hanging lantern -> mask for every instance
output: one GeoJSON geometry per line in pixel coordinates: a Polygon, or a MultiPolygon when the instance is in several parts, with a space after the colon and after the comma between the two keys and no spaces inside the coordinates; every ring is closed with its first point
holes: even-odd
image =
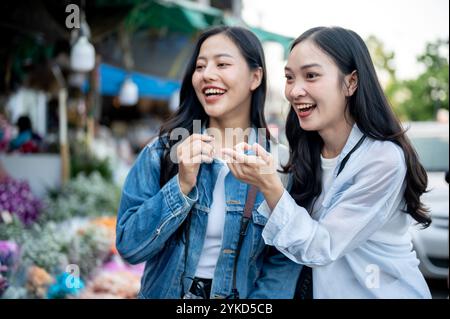
{"type": "Polygon", "coordinates": [[[170,111],[173,112],[174,112],[178,109],[180,101],[180,90],[178,89],[172,93],[168,103],[170,111]]]}
{"type": "Polygon", "coordinates": [[[119,94],[119,101],[121,105],[126,106],[131,106],[137,104],[139,97],[138,91],[138,87],[135,82],[130,78],[132,77],[127,77],[123,83],[119,94]]]}
{"type": "Polygon", "coordinates": [[[73,71],[82,72],[88,72],[94,69],[95,63],[95,50],[92,44],[88,40],[87,36],[80,36],[79,38],[72,48],[70,58],[70,64],[73,71]]]}

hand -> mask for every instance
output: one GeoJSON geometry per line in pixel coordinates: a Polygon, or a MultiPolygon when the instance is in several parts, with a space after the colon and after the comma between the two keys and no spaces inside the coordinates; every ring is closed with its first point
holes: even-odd
{"type": "Polygon", "coordinates": [[[240,143],[232,149],[223,149],[222,153],[229,158],[227,162],[231,172],[236,178],[248,184],[255,185],[263,194],[270,208],[273,209],[278,201],[281,197],[284,191],[283,185],[276,171],[273,156],[269,153],[259,144],[250,145],[246,143],[240,143]],[[256,155],[245,155],[242,150],[252,150],[256,155]]]}
{"type": "Polygon", "coordinates": [[[210,144],[214,139],[214,137],[207,135],[197,134],[193,134],[177,146],[177,155],[179,167],[179,176],[178,176],[181,190],[186,196],[196,184],[198,172],[199,172],[200,164],[204,162],[209,163],[213,162],[214,147],[210,144]]]}

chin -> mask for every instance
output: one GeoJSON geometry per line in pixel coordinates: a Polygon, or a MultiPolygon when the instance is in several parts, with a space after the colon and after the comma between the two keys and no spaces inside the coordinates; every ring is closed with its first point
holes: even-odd
{"type": "Polygon", "coordinates": [[[216,106],[212,105],[210,106],[208,106],[204,107],[205,113],[210,117],[212,117],[219,118],[225,114],[226,114],[226,110],[225,112],[220,106],[216,106]]]}
{"type": "Polygon", "coordinates": [[[321,132],[319,131],[323,130],[323,126],[318,124],[309,123],[303,124],[300,123],[300,127],[305,131],[311,131],[321,132]]]}
{"type": "Polygon", "coordinates": [[[306,131],[318,131],[318,126],[313,123],[309,121],[302,121],[300,118],[299,120],[299,124],[302,129],[306,131]]]}

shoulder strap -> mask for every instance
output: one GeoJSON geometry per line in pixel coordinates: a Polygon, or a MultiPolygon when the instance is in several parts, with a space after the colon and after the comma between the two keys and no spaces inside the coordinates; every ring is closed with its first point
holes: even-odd
{"type": "Polygon", "coordinates": [[[251,215],[255,200],[256,200],[257,190],[257,189],[255,186],[251,185],[249,185],[249,190],[248,188],[247,196],[244,208],[244,212],[243,217],[246,218],[251,218],[251,215]]]}
{"type": "MultiPolygon", "coordinates": [[[[250,185],[248,187],[246,200],[244,208],[243,216],[241,220],[239,236],[236,253],[234,260],[233,273],[233,286],[231,295],[227,298],[234,299],[239,299],[239,293],[237,289],[236,282],[237,263],[238,261],[242,245],[248,226],[250,220],[252,216],[252,212],[256,198],[258,190],[256,186],[250,185]]],[[[266,150],[268,147],[268,141],[266,141],[266,150]]],[[[257,141],[260,142],[260,140],[257,141]]]]}
{"type": "Polygon", "coordinates": [[[358,149],[366,137],[366,135],[363,135],[357,143],[351,150],[344,158],[341,163],[338,170],[337,175],[339,175],[345,166],[350,157],[352,153],[358,149]]]}

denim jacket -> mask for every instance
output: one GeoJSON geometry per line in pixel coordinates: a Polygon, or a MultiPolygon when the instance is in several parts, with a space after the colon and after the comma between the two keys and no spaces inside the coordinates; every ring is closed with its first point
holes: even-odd
{"type": "MultiPolygon", "coordinates": [[[[146,262],[138,298],[179,298],[188,292],[196,271],[206,234],[208,215],[212,201],[213,190],[221,165],[218,161],[208,164],[201,164],[196,186],[187,197],[180,190],[177,174],[162,187],[159,185],[160,171],[160,160],[163,151],[161,139],[156,139],[141,151],[124,184],[118,215],[116,245],[119,252],[126,261],[133,264],[146,262]],[[185,219],[190,213],[190,221],[188,253],[185,259],[185,243],[175,234],[185,219]]],[[[242,244],[236,272],[236,286],[241,298],[292,298],[301,266],[291,261],[275,249],[265,245],[261,233],[268,219],[257,210],[264,199],[262,194],[258,192],[252,213],[252,218],[242,244]]],[[[212,284],[210,298],[225,298],[231,294],[233,282],[233,266],[239,235],[240,224],[246,199],[248,185],[239,181],[229,172],[225,179],[226,216],[221,250],[217,263],[212,284]]],[[[288,150],[280,144],[270,143],[270,148],[277,151],[279,158],[283,162],[287,162],[288,150]]]]}

